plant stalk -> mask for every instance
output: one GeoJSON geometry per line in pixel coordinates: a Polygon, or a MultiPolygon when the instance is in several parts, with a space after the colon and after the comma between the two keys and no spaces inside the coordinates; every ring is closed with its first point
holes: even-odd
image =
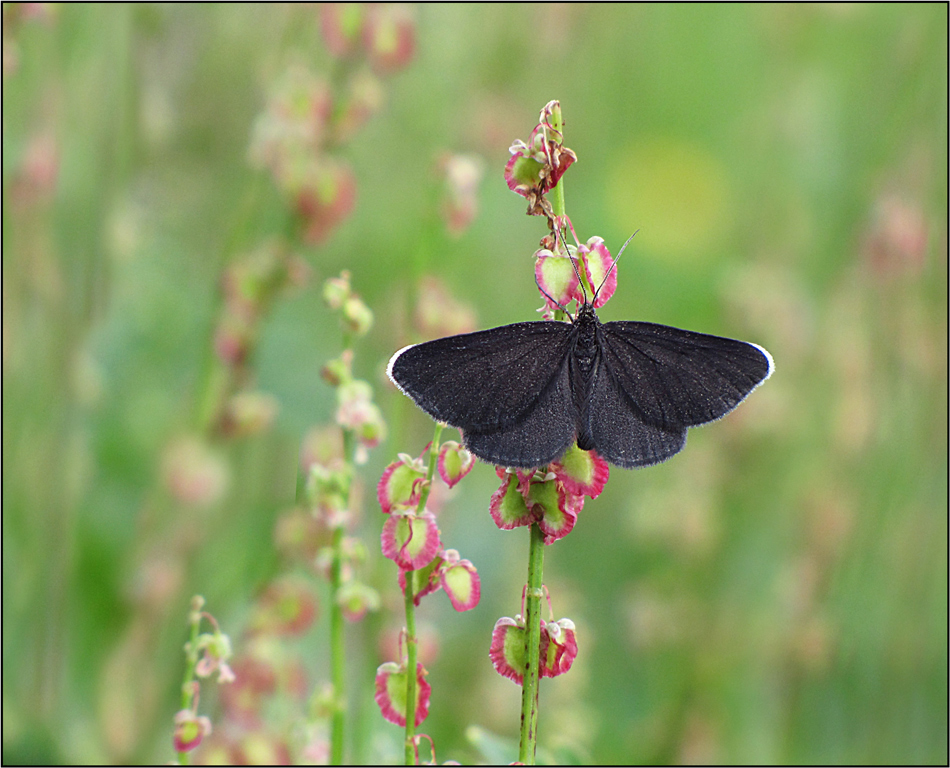
{"type": "Polygon", "coordinates": [[[526,625],[525,642],[525,668],[523,680],[520,751],[518,760],[525,765],[535,765],[537,740],[540,670],[540,630],[543,587],[544,534],[536,523],[531,526],[528,575],[525,605],[525,621],[526,625]]]}
{"type": "MultiPolygon", "coordinates": [[[[407,657],[406,716],[405,737],[405,765],[416,765],[415,723],[416,714],[418,651],[414,613],[414,591],[413,572],[406,572],[405,602],[407,657]]],[[[441,432],[443,428],[442,424],[436,423],[435,431],[430,448],[426,478],[415,513],[420,514],[424,511],[433,480],[438,457],[441,432]]]]}

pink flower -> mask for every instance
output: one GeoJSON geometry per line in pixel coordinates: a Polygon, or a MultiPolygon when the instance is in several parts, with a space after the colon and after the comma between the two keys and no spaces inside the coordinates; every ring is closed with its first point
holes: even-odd
{"type": "Polygon", "coordinates": [[[559,242],[554,252],[546,248],[536,251],[535,278],[544,298],[547,310],[551,312],[566,308],[571,301],[576,301],[578,305],[590,300],[596,308],[601,308],[615,291],[617,282],[615,262],[601,237],[594,236],[589,239],[586,245],[568,246],[566,255],[559,242]],[[578,274],[583,278],[583,285],[578,278],[578,274]]]}
{"type": "Polygon", "coordinates": [[[400,568],[399,583],[404,595],[410,579],[413,589],[413,601],[416,606],[420,605],[421,598],[437,591],[441,588],[445,590],[454,608],[460,612],[470,610],[478,604],[480,597],[480,579],[476,569],[470,560],[462,559],[456,550],[449,549],[438,554],[430,562],[415,570],[400,568]]]}
{"type": "Polygon", "coordinates": [[[525,657],[525,630],[523,621],[502,617],[496,622],[492,634],[492,641],[489,653],[490,658],[495,669],[499,674],[512,680],[518,685],[522,684],[526,662],[525,657]]]}
{"type": "Polygon", "coordinates": [[[483,173],[481,158],[473,155],[447,154],[440,160],[439,167],[445,179],[441,209],[449,233],[454,236],[458,236],[467,229],[477,215],[478,201],[477,192],[483,173]]]}
{"type": "MultiPolygon", "coordinates": [[[[498,620],[493,630],[489,655],[494,667],[498,673],[521,686],[526,666],[525,647],[526,628],[523,618],[519,616],[515,619],[504,617],[498,620]]],[[[577,654],[576,634],[574,624],[568,619],[562,619],[556,622],[541,621],[540,652],[540,677],[554,677],[569,671],[577,654]]]]}
{"type": "Polygon", "coordinates": [[[411,581],[413,589],[413,604],[419,606],[422,598],[439,590],[441,586],[440,567],[443,561],[441,556],[436,556],[430,562],[415,570],[400,568],[398,578],[398,582],[403,593],[405,595],[407,587],[407,582],[411,581]]]}
{"type": "Polygon", "coordinates": [[[547,309],[552,312],[565,307],[579,295],[579,288],[578,271],[573,257],[561,255],[557,255],[548,249],[541,249],[536,252],[535,273],[536,282],[543,295],[547,309]]]}
{"type": "Polygon", "coordinates": [[[304,238],[310,245],[319,245],[325,242],[336,228],[349,216],[355,206],[356,194],[356,179],[350,167],[341,161],[329,162],[324,158],[318,163],[313,163],[311,172],[307,173],[295,192],[295,207],[304,227],[304,238]]]}
{"type": "Polygon", "coordinates": [[[568,619],[561,619],[556,622],[542,622],[541,661],[541,677],[555,677],[569,671],[578,653],[575,625],[568,619]]]}
{"type": "Polygon", "coordinates": [[[213,727],[208,717],[198,716],[190,710],[185,709],[178,712],[175,716],[174,721],[176,726],[173,737],[174,747],[177,752],[188,752],[198,747],[203,738],[211,733],[213,727]]]}
{"type": "Polygon", "coordinates": [[[433,338],[470,332],[476,330],[477,322],[474,310],[470,306],[459,301],[452,296],[445,285],[439,279],[426,275],[419,282],[414,318],[416,329],[422,338],[433,338]]]}
{"type": "Polygon", "coordinates": [[[601,308],[615,291],[617,283],[617,270],[613,259],[602,238],[595,236],[589,239],[586,245],[580,245],[577,249],[580,259],[584,266],[589,288],[594,292],[591,297],[595,308],[601,308]]]}
{"type": "Polygon", "coordinates": [[[373,70],[379,74],[391,74],[405,67],[412,59],[415,47],[415,25],[412,8],[408,5],[392,3],[379,3],[369,7],[363,31],[363,44],[373,70]]]}
{"type": "Polygon", "coordinates": [[[226,491],[229,483],[229,467],[223,458],[200,438],[192,436],[186,436],[169,445],[163,458],[163,473],[165,482],[172,495],[180,502],[202,508],[209,507],[221,499],[226,491]]]}
{"type": "Polygon", "coordinates": [[[216,630],[212,633],[204,633],[200,635],[197,641],[199,656],[195,669],[195,674],[200,678],[210,677],[216,670],[219,674],[218,683],[229,683],[235,681],[235,675],[227,661],[233,656],[229,636],[216,630]]]}
{"type": "Polygon", "coordinates": [[[527,142],[516,140],[509,149],[511,156],[505,168],[505,179],[510,189],[528,199],[533,207],[542,195],[554,188],[563,174],[577,159],[573,151],[563,146],[563,134],[553,127],[553,121],[560,116],[560,107],[557,101],[552,101],[542,110],[539,122],[533,130],[527,142]]]}
{"type": "Polygon", "coordinates": [[[251,632],[279,636],[299,636],[308,630],[315,619],[317,611],[317,602],[309,583],[302,579],[290,576],[271,583],[257,602],[251,624],[251,632]]]}
{"type": "Polygon", "coordinates": [[[496,468],[496,472],[504,479],[502,485],[491,498],[489,511],[498,526],[505,530],[527,525],[537,522],[545,535],[545,543],[549,544],[570,532],[576,522],[577,514],[583,506],[583,498],[567,493],[563,484],[553,472],[536,472],[525,475],[496,468]]]}
{"type": "MultiPolygon", "coordinates": [[[[394,662],[387,662],[378,667],[375,686],[376,688],[375,699],[385,719],[401,727],[406,725],[408,708],[407,689],[407,670],[405,665],[399,665],[394,662]]],[[[416,679],[416,688],[415,725],[419,726],[427,718],[431,688],[425,679],[426,672],[421,664],[417,664],[416,679]]]]}
{"type": "Polygon", "coordinates": [[[360,620],[370,611],[376,611],[379,607],[380,601],[379,594],[372,588],[359,582],[348,581],[341,586],[337,599],[342,608],[344,616],[349,622],[356,622],[360,620]]]}
{"type": "Polygon", "coordinates": [[[424,512],[419,515],[409,512],[391,514],[384,524],[381,539],[383,554],[404,569],[415,570],[424,566],[432,560],[441,548],[439,532],[434,515],[430,512],[424,512]]]}
{"type": "Polygon", "coordinates": [[[365,22],[365,7],[359,3],[320,3],[320,26],[322,35],[329,51],[336,58],[348,58],[356,54],[361,48],[363,29],[365,22]]]}
{"type": "Polygon", "coordinates": [[[469,560],[461,559],[457,551],[452,549],[444,551],[444,561],[439,569],[441,585],[448,595],[453,606],[459,612],[470,610],[478,604],[480,597],[480,581],[477,571],[474,566],[469,560]]]}
{"type": "Polygon", "coordinates": [[[567,493],[576,496],[586,495],[593,499],[601,493],[609,477],[609,463],[601,457],[594,451],[583,451],[575,444],[559,459],[551,464],[549,468],[563,484],[567,493]]]}
{"type": "Polygon", "coordinates": [[[475,463],[475,456],[455,441],[447,441],[440,446],[437,468],[440,476],[449,488],[453,487],[470,472],[475,463]]]}
{"type": "Polygon", "coordinates": [[[377,485],[377,498],[384,514],[391,514],[395,508],[404,508],[416,505],[426,476],[426,468],[421,456],[415,459],[406,454],[399,454],[399,460],[387,466],[377,485]]]}

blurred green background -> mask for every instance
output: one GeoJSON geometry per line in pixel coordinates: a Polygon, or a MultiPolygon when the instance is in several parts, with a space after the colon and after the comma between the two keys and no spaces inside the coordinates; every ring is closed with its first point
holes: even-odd
{"type": "MultiPolygon", "coordinates": [[[[755,341],[771,350],[777,371],[734,415],[690,435],[686,451],[664,465],[638,471],[613,470],[605,493],[586,505],[572,534],[546,551],[546,577],[556,616],[575,621],[580,651],[571,673],[542,683],[541,759],[605,763],[947,763],[947,6],[943,4],[799,5],[429,5],[410,8],[415,54],[402,70],[378,79],[378,104],[365,126],[333,151],[351,167],[357,190],[354,211],[318,246],[295,237],[292,212],[268,175],[248,162],[252,132],[275,84],[291,64],[326,78],[337,72],[320,31],[318,8],[250,5],[3,5],[3,762],[161,762],[171,759],[172,718],[179,705],[188,599],[200,592],[238,650],[252,601],[281,568],[272,533],[279,515],[294,504],[297,456],[306,431],[333,418],[335,397],[318,372],[342,347],[339,322],[321,300],[320,283],[346,268],[377,322],[356,348],[356,373],[372,383],[391,432],[360,470],[366,578],[384,595],[382,613],[349,627],[353,760],[398,760],[401,731],[383,721],[371,697],[380,631],[401,624],[393,564],[379,555],[375,481],[398,451],[417,455],[431,436],[431,423],[385,381],[385,362],[395,349],[420,337],[410,322],[418,278],[434,275],[488,327],[537,317],[531,256],[545,230],[501,177],[511,141],[527,138],[545,102],[560,99],[577,162],[564,177],[568,212],[581,238],[602,235],[613,253],[636,230],[602,320],[643,319],[755,341]],[[168,446],[201,428],[202,406],[217,367],[213,343],[224,268],[278,236],[311,267],[309,285],[277,297],[260,326],[245,383],[274,397],[279,410],[271,426],[248,438],[211,440],[220,497],[207,506],[184,503],[166,487],[168,446]],[[478,154],[485,170],[473,225],[453,238],[439,221],[438,159],[446,151],[478,154]]],[[[486,511],[498,478],[479,464],[439,514],[444,542],[475,563],[483,580],[481,604],[459,615],[440,594],[424,600],[419,617],[438,636],[439,656],[428,664],[433,704],[425,725],[441,760],[514,760],[520,690],[493,672],[487,654],[493,622],[520,610],[528,531],[499,532],[486,511]]],[[[327,676],[323,617],[293,649],[307,660],[307,695],[327,676]]],[[[286,703],[265,721],[268,738],[294,743],[305,703],[286,703]]],[[[220,726],[213,684],[204,684],[201,710],[220,726]]]]}

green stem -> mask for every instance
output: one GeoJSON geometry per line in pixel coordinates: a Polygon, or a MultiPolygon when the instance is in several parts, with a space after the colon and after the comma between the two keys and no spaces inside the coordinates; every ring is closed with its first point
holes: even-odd
{"type": "MultiPolygon", "coordinates": [[[[344,527],[340,525],[334,529],[331,544],[332,549],[330,597],[330,638],[331,680],[334,693],[331,726],[331,745],[330,764],[339,766],[343,763],[345,732],[345,721],[347,710],[345,691],[345,643],[343,610],[339,600],[339,596],[342,584],[342,572],[344,527]]],[[[356,440],[352,430],[344,430],[343,435],[345,460],[351,469],[356,440]]],[[[349,482],[345,493],[347,506],[350,502],[351,482],[349,482]]]]}
{"type": "Polygon", "coordinates": [[[563,182],[563,176],[557,185],[551,190],[551,197],[552,207],[556,216],[563,216],[566,210],[563,182]]]}
{"type": "MultiPolygon", "coordinates": [[[[535,765],[539,709],[541,610],[543,591],[544,536],[537,524],[531,526],[527,583],[525,605],[525,669],[523,681],[520,749],[519,761],[526,765],[535,765]]],[[[552,208],[555,216],[564,216],[566,212],[563,176],[551,192],[552,208]]],[[[563,123],[559,109],[553,114],[552,127],[563,134],[563,123]]]]}
{"type": "Polygon", "coordinates": [[[341,587],[342,557],[341,556],[343,532],[342,526],[334,529],[332,543],[330,633],[331,677],[334,694],[332,715],[330,764],[341,765],[343,760],[346,706],[344,690],[345,680],[345,649],[344,628],[342,608],[337,598],[341,587]]]}
{"type": "Polygon", "coordinates": [[[417,683],[416,675],[417,663],[417,648],[414,612],[414,593],[412,573],[408,572],[406,576],[405,601],[407,654],[406,717],[405,736],[404,746],[405,750],[405,766],[415,765],[415,731],[417,683]]]}
{"type": "MultiPolygon", "coordinates": [[[[198,659],[197,647],[201,618],[201,613],[200,609],[192,611],[191,620],[191,632],[186,656],[187,662],[182,688],[181,710],[191,709],[193,703],[194,695],[192,684],[195,678],[195,671],[198,659]]],[[[189,765],[188,753],[179,751],[177,755],[179,765],[189,765]]]]}
{"type": "Polygon", "coordinates": [[[531,528],[528,575],[525,605],[526,639],[525,656],[526,661],[523,682],[520,749],[519,761],[526,765],[534,765],[537,741],[538,714],[540,671],[540,629],[543,588],[544,535],[537,524],[533,524],[531,528]]]}
{"type": "Polygon", "coordinates": [[[417,507],[417,514],[421,514],[424,510],[431,488],[437,463],[440,444],[441,431],[444,425],[437,422],[430,450],[427,470],[426,481],[423,487],[417,507]]]}
{"type": "MultiPolygon", "coordinates": [[[[563,178],[563,175],[555,187],[551,191],[551,200],[553,211],[556,216],[564,216],[566,212],[566,207],[563,178]]],[[[552,116],[551,126],[562,135],[562,141],[564,128],[561,111],[558,109],[552,116]]]]}
{"type": "MultiPolygon", "coordinates": [[[[417,641],[414,614],[414,589],[413,572],[406,572],[405,602],[407,657],[406,717],[405,738],[405,765],[416,765],[415,726],[416,713],[417,655],[418,645],[417,641]]],[[[416,511],[420,515],[424,510],[432,484],[438,457],[441,432],[444,426],[437,422],[429,454],[429,459],[426,478],[416,511]]]]}

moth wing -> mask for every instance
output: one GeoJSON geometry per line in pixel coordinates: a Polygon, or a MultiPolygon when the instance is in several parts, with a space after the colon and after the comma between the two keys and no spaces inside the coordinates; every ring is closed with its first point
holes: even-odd
{"type": "Polygon", "coordinates": [[[759,346],[734,339],[704,334],[646,322],[618,321],[602,325],[602,366],[612,382],[625,396],[642,421],[660,428],[674,431],[683,427],[699,425],[720,418],[732,410],[773,372],[773,362],[769,353],[759,346]]]}
{"type": "Polygon", "coordinates": [[[525,468],[532,468],[542,466],[560,457],[575,442],[576,420],[569,380],[569,366],[566,358],[555,364],[555,374],[550,383],[519,422],[491,431],[472,431],[463,429],[463,439],[466,446],[477,457],[497,465],[525,468]]]}
{"type": "Polygon", "coordinates": [[[408,347],[394,354],[389,363],[388,373],[393,382],[423,410],[435,419],[468,432],[486,435],[505,430],[524,422],[543,398],[545,407],[560,412],[565,406],[553,406],[554,392],[570,401],[569,390],[565,396],[561,381],[569,352],[572,326],[562,322],[539,321],[513,324],[483,331],[437,339],[408,347]]]}
{"type": "Polygon", "coordinates": [[[637,409],[632,408],[627,397],[607,370],[602,366],[594,381],[587,416],[589,420],[588,425],[594,449],[611,463],[626,468],[634,468],[652,465],[664,461],[679,452],[685,445],[687,431],[685,426],[658,426],[644,421],[637,409]]]}

